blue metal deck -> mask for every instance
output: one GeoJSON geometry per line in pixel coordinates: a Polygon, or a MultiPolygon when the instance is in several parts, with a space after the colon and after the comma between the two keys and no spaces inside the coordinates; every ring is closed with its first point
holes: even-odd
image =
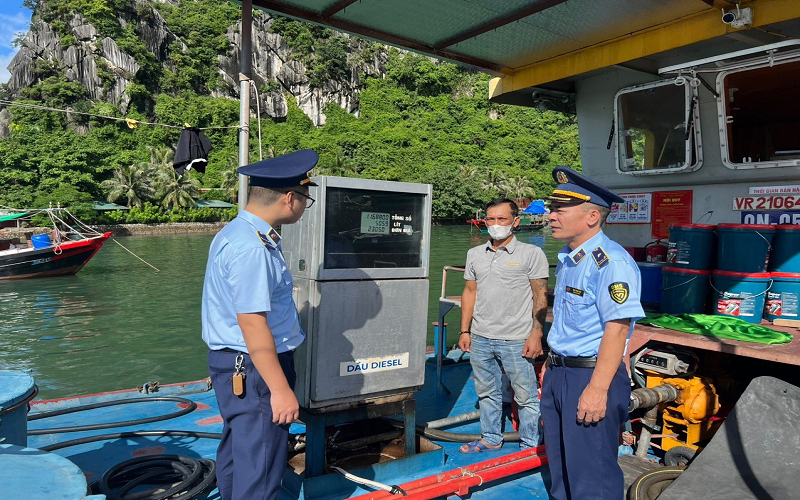
{"type": "MultiPolygon", "coordinates": [[[[71,460],[83,470],[89,482],[96,480],[110,467],[133,457],[157,454],[172,453],[197,458],[215,458],[217,440],[185,437],[138,437],[130,439],[115,439],[63,448],[54,452],[71,460]]],[[[141,430],[173,430],[220,433],[222,425],[214,392],[204,381],[162,387],[153,396],[179,396],[195,401],[199,407],[189,414],[161,422],[99,430],[29,436],[28,446],[38,448],[87,436],[141,430]]],[[[417,402],[417,423],[475,411],[477,403],[469,361],[464,360],[444,367],[444,382],[452,394],[438,393],[435,386],[435,365],[427,364],[425,388],[415,395],[417,402]]],[[[366,477],[383,483],[400,484],[518,451],[518,443],[507,443],[501,453],[464,455],[458,452],[459,443],[436,442],[443,447],[444,454],[429,453],[410,461],[400,460],[380,465],[369,471],[366,477]]],[[[29,422],[29,430],[126,421],[176,412],[176,403],[155,401],[102,408],[29,422]]],[[[549,479],[547,468],[543,468],[471,489],[471,499],[488,499],[521,496],[532,499],[548,499],[544,481],[549,479]]],[[[317,496],[318,485],[307,484],[305,490],[298,493],[301,481],[295,476],[284,481],[284,499],[306,498],[337,499],[353,497],[370,492],[336,475],[331,475],[323,488],[326,494],[317,496]]],[[[111,400],[147,397],[135,390],[70,398],[34,404],[30,414],[111,400]]],[[[479,433],[479,422],[474,422],[446,429],[454,432],[479,433]]],[[[304,425],[292,424],[291,433],[304,433],[304,425]]],[[[215,490],[205,498],[219,498],[215,490]]],[[[456,351],[451,356],[461,354],[456,351]]]]}

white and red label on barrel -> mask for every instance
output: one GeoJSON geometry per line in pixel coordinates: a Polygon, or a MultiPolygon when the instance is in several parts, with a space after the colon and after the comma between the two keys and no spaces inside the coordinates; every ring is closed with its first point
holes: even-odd
{"type": "Polygon", "coordinates": [[[774,316],[778,316],[794,318],[798,317],[798,294],[789,292],[778,293],[768,292],[765,304],[765,310],[767,314],[774,316]]]}
{"type": "Polygon", "coordinates": [[[717,299],[717,314],[732,316],[747,316],[751,317],[755,315],[756,311],[755,305],[756,305],[755,296],[747,292],[737,293],[723,292],[721,297],[717,299]]]}
{"type": "Polygon", "coordinates": [[[782,210],[796,210],[800,211],[800,194],[792,195],[762,196],[755,196],[737,197],[733,199],[733,211],[759,211],[782,210]]]}

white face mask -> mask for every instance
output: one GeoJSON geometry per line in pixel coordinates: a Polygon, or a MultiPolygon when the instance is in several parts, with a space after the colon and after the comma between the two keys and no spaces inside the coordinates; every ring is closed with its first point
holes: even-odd
{"type": "Polygon", "coordinates": [[[513,223],[509,225],[502,225],[498,224],[492,225],[487,226],[488,233],[492,239],[497,240],[503,240],[507,238],[512,234],[513,228],[513,223]]]}

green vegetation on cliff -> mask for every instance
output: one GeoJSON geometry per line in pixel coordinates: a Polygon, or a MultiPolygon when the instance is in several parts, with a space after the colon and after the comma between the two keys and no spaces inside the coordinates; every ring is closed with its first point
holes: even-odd
{"type": "MultiPolygon", "coordinates": [[[[366,42],[358,54],[351,40],[330,31],[289,20],[275,20],[271,31],[283,35],[295,58],[304,63],[312,86],[349,79],[354,57],[368,59],[377,51],[388,51],[385,78],[363,78],[358,117],[331,103],[325,107],[326,125],[316,128],[288,94],[289,112],[284,120],[261,119],[264,157],[304,148],[316,149],[322,157],[316,173],[434,184],[434,216],[446,219],[464,219],[496,195],[542,197],[552,189],[550,172],[555,165],[579,166],[577,127],[573,116],[488,103],[488,76],[366,42]]],[[[56,25],[78,11],[143,66],[126,92],[133,99],[125,117],[174,125],[188,123],[199,128],[238,125],[238,102],[209,95],[220,86],[217,57],[233,50],[224,34],[241,13],[234,3],[211,0],[181,0],[179,5],[154,4],[178,40],[170,48],[174,71],[158,65],[131,24],[122,28],[112,13],[124,8],[137,15],[133,0],[28,0],[42,19],[56,25]]],[[[122,122],[16,107],[11,109],[10,137],[0,140],[0,204],[11,206],[46,206],[48,202],[74,204],[107,198],[119,177],[138,164],[147,175],[155,175],[153,151],[176,146],[179,129],[144,126],[131,130],[122,122]]],[[[52,62],[38,66],[39,83],[23,91],[19,101],[112,116],[123,116],[114,104],[90,101],[85,88],[66,79],[62,68],[52,62]]],[[[206,131],[214,147],[206,174],[189,173],[202,187],[230,189],[237,158],[237,129],[206,131]]],[[[256,120],[251,123],[251,160],[257,161],[259,154],[256,120]]],[[[141,195],[154,206],[163,202],[156,197],[157,186],[141,195]]]]}

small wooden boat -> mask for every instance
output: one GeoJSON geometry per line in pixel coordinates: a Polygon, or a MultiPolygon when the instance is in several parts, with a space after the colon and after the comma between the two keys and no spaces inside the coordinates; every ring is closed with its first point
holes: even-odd
{"type": "MultiPolygon", "coordinates": [[[[14,214],[13,219],[19,219],[44,212],[50,212],[55,228],[51,234],[44,233],[33,236],[26,243],[12,243],[9,239],[5,240],[0,253],[0,280],[20,279],[75,274],[87,263],[111,236],[110,232],[102,234],[92,230],[81,222],[74,225],[85,231],[81,231],[63,221],[57,212],[69,213],[62,209],[45,209],[14,214]]],[[[12,215],[5,218],[11,219],[12,215]]]]}

